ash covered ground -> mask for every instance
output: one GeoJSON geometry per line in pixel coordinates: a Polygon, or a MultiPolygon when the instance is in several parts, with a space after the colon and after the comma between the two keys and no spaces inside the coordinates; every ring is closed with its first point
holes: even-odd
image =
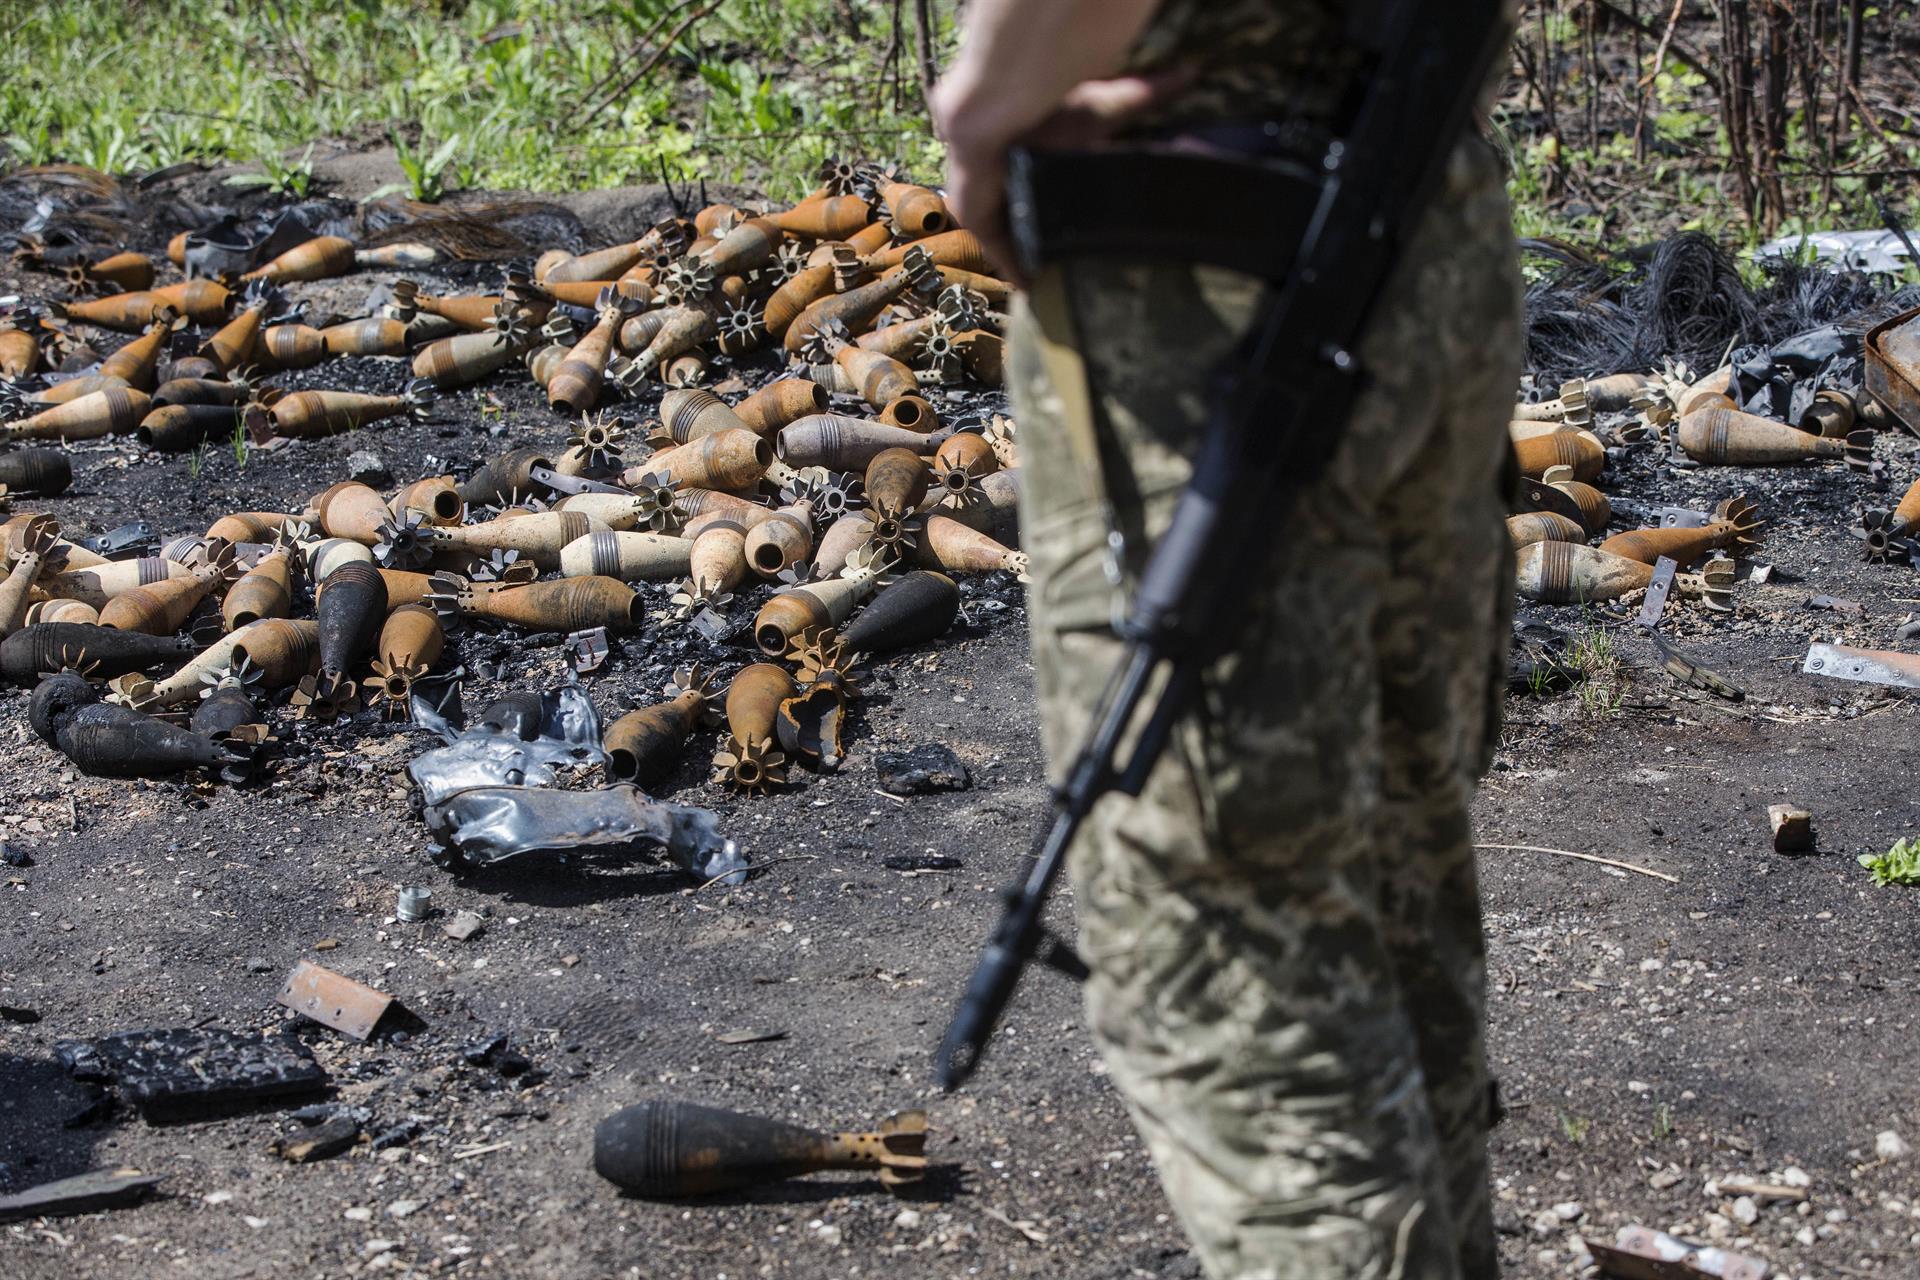
{"type": "MultiPolygon", "coordinates": [[[[929,1055],[1045,799],[1019,585],[995,574],[964,581],[966,619],[941,641],[870,666],[845,767],[775,794],[735,799],[707,785],[704,740],[658,796],[712,807],[763,870],[744,887],[702,886],[668,869],[593,867],[536,859],[456,878],[430,865],[403,769],[432,739],[368,715],[330,727],[278,722],[287,752],[264,786],[244,791],[82,778],[27,728],[25,694],[0,692],[0,836],[33,865],[6,869],[0,1003],[39,1018],[0,1023],[0,1192],[115,1164],[166,1176],[158,1196],[131,1210],[5,1226],[0,1265],[17,1276],[433,1274],[680,1277],[1190,1277],[1198,1274],[1061,980],[1039,971],[1024,986],[985,1070],[957,1097],[932,1092],[929,1055]],[[53,1043],[143,1027],[295,1028],[375,1134],[407,1136],[310,1165],[286,1164],[267,1145],[295,1127],[282,1107],[187,1123],[84,1117],[93,1095],[54,1063],[53,1043]],[[826,1127],[864,1127],[905,1106],[930,1110],[932,1175],[907,1199],[854,1175],[827,1175],[687,1205],[625,1199],[590,1169],[593,1124],[640,1099],[689,1099],[826,1127]],[[393,992],[417,1020],[363,1044],[286,1016],[273,997],[303,957],[393,992]],[[904,800],[878,794],[876,753],[937,740],[971,767],[971,790],[904,800]],[[428,885],[441,915],[417,926],[392,919],[399,886],[428,885]],[[463,1052],[503,1032],[531,1067],[510,1075],[463,1052]],[[961,860],[956,871],[896,872],[884,860],[934,852],[961,860]],[[484,933],[457,943],[440,926],[458,909],[490,913],[484,933]]],[[[1920,966],[1912,891],[1874,888],[1854,859],[1916,829],[1909,699],[1798,672],[1811,639],[1885,647],[1920,595],[1913,569],[1863,564],[1847,529],[1864,505],[1891,504],[1839,465],[1673,470],[1651,443],[1615,451],[1603,486],[1617,498],[1700,507],[1745,491],[1767,518],[1768,583],[1739,582],[1729,617],[1674,601],[1663,629],[1690,655],[1748,691],[1740,704],[1677,685],[1633,627],[1600,609],[1523,607],[1521,624],[1613,640],[1622,667],[1609,695],[1515,693],[1498,760],[1475,809],[1479,841],[1588,852],[1668,874],[1676,883],[1540,852],[1485,852],[1493,1062],[1509,1114],[1492,1139],[1503,1263],[1514,1277],[1578,1274],[1576,1239],[1636,1222],[1746,1249],[1788,1276],[1920,1275],[1920,1159],[1887,1155],[1882,1130],[1920,1142],[1914,997],[1920,966]],[[1791,858],[1772,852],[1765,808],[1785,799],[1813,809],[1817,852],[1791,858]],[[1821,594],[1860,603],[1861,617],[1806,606],[1821,594]],[[1741,1181],[1789,1186],[1804,1200],[1742,1192],[1741,1181]]],[[[168,534],[198,532],[228,510],[290,508],[343,476],[349,452],[376,449],[399,480],[470,468],[508,446],[561,443],[566,428],[522,374],[442,398],[425,424],[398,423],[250,457],[146,455],[129,442],[80,448],[69,493],[35,502],[75,535],[147,518],[168,534]]],[[[729,671],[752,656],[653,626],[623,640],[589,687],[604,716],[651,700],[689,655],[729,671]]],[[[468,702],[565,678],[561,637],[457,636],[468,702]]],[[[580,201],[589,248],[645,226],[663,193],[637,190],[580,201]]],[[[281,385],[397,390],[407,378],[400,361],[350,360],[282,376],[281,385]]],[[[355,315],[390,272],[289,289],[313,309],[355,315]]],[[[1877,443],[1896,495],[1916,474],[1913,442],[1889,433],[1877,443]]],[[[424,277],[451,292],[492,280],[464,267],[424,277]]],[[[43,292],[46,278],[8,275],[0,292],[43,292]]],[[[973,394],[962,414],[999,407],[973,394]]]]}

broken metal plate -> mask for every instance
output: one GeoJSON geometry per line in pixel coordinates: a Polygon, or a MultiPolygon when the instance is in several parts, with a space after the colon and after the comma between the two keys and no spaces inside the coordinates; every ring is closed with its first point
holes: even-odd
{"type": "Polygon", "coordinates": [[[1613,1246],[1589,1239],[1585,1243],[1604,1276],[1627,1280],[1766,1280],[1767,1265],[1749,1256],[1709,1246],[1696,1247],[1674,1237],[1643,1227],[1622,1227],[1613,1246]]]}
{"type": "Polygon", "coordinates": [[[1826,643],[1814,643],[1809,648],[1802,670],[1808,674],[1893,687],[1920,688],[1920,656],[1892,651],[1867,650],[1826,643]]]}
{"type": "Polygon", "coordinates": [[[633,497],[632,491],[614,485],[574,476],[563,475],[552,468],[543,466],[532,466],[528,472],[529,477],[535,482],[557,492],[569,494],[592,493],[607,493],[633,497]]]}
{"type": "Polygon", "coordinates": [[[571,669],[578,674],[586,674],[598,670],[605,664],[611,650],[607,631],[605,626],[573,632],[568,635],[565,642],[571,669]]]}
{"type": "Polygon", "coordinates": [[[209,1028],[180,1028],[121,1033],[93,1040],[66,1040],[54,1044],[55,1057],[78,1079],[106,1084],[144,1113],[163,1114],[217,1110],[231,1104],[315,1091],[326,1087],[329,1077],[304,1044],[284,1033],[264,1035],[209,1028]]]}
{"type": "Polygon", "coordinates": [[[1658,624],[1670,594],[1674,578],[1679,567],[1673,557],[1661,556],[1656,561],[1653,576],[1646,589],[1645,597],[1637,619],[1638,624],[1651,629],[1658,624]]]}
{"type": "Polygon", "coordinates": [[[1746,692],[1714,671],[1670,646],[1657,633],[1652,636],[1666,670],[1681,682],[1710,692],[1733,701],[1743,701],[1746,692]]]}
{"type": "Polygon", "coordinates": [[[111,560],[134,558],[157,551],[160,541],[158,533],[149,522],[137,521],[114,529],[100,535],[75,540],[77,545],[111,560]]]}
{"type": "Polygon", "coordinates": [[[392,996],[308,961],[302,961],[291,974],[278,998],[278,1002],[293,1011],[358,1040],[366,1040],[382,1017],[395,1004],[392,996]]]}
{"type": "Polygon", "coordinates": [[[127,1206],[138,1202],[163,1180],[159,1175],[144,1175],[138,1169],[124,1168],[101,1169],[35,1186],[16,1194],[0,1198],[0,1221],[42,1216],[68,1216],[127,1206]]]}
{"type": "Polygon", "coordinates": [[[1893,317],[1867,332],[1864,343],[1865,353],[1864,389],[1881,403],[1904,429],[1911,433],[1920,434],[1920,308],[1893,317]]]}

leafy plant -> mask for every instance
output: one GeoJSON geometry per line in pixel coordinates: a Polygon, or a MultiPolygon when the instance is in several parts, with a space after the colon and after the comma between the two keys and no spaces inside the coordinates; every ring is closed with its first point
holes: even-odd
{"type": "Polygon", "coordinates": [[[430,155],[408,143],[401,135],[396,132],[389,135],[395,148],[397,160],[407,180],[405,184],[388,184],[372,193],[369,199],[404,190],[415,200],[429,203],[438,201],[446,192],[444,174],[461,144],[461,135],[456,133],[448,137],[430,155]]]}
{"type": "Polygon", "coordinates": [[[1591,1119],[1574,1115],[1561,1109],[1558,1114],[1559,1124],[1562,1132],[1569,1142],[1578,1145],[1584,1143],[1591,1125],[1591,1119]]]}
{"type": "Polygon", "coordinates": [[[257,159],[262,169],[257,173],[243,173],[230,176],[225,180],[227,185],[237,187],[265,187],[282,194],[298,199],[308,195],[313,181],[312,157],[315,145],[309,144],[299,161],[288,162],[279,154],[271,150],[262,151],[257,159]]]}
{"type": "Polygon", "coordinates": [[[1902,838],[1884,853],[1860,855],[1859,864],[1868,869],[1876,886],[1896,885],[1920,888],[1920,840],[1902,838]]]}

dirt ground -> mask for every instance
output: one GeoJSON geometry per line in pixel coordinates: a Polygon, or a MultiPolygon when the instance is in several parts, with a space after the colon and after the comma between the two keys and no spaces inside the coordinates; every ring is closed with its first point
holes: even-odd
{"type": "MultiPolygon", "coordinates": [[[[764,870],[744,887],[700,886],[674,872],[535,861],[455,878],[429,864],[403,768],[428,738],[370,717],[321,728],[279,721],[287,757],[256,790],[87,780],[30,733],[21,691],[0,694],[0,836],[33,865],[6,869],[0,1003],[39,1019],[0,1022],[0,1193],[105,1165],[164,1175],[159,1195],[137,1208],[0,1228],[0,1266],[9,1276],[345,1276],[365,1273],[688,1278],[904,1276],[1193,1277],[1199,1274],[1079,1020],[1077,992],[1061,978],[1031,974],[980,1077],[953,1098],[931,1089],[929,1055],[1041,809],[1043,788],[1019,586],[999,575],[967,582],[966,620],[943,640],[872,667],[846,767],[770,796],[734,800],[706,785],[701,744],[660,796],[710,806],[764,870]],[[865,1127],[899,1108],[928,1108],[934,1173],[906,1198],[846,1174],[686,1205],[624,1198],[591,1170],[592,1127],[608,1112],[640,1099],[692,1099],[826,1127],[865,1127]],[[126,1112],[85,1119],[91,1092],[55,1065],[54,1042],[140,1028],[295,1029],[386,1145],[300,1166],[268,1153],[287,1108],[158,1126],[126,1112]],[[273,996],[303,957],[393,992],[416,1020],[363,1044],[286,1016],[273,996]],[[877,791],[876,752],[943,741],[972,768],[969,791],[901,800],[877,791]],[[514,1077],[469,1061],[462,1050],[502,1032],[533,1066],[514,1077]],[[392,919],[399,886],[430,886],[442,915],[420,926],[392,919]],[[896,872],[883,859],[932,852],[959,858],[957,871],[896,872]],[[459,908],[491,913],[480,937],[456,943],[440,927],[459,908]]],[[[1614,494],[1698,506],[1745,489],[1769,518],[1768,584],[1741,583],[1731,619],[1676,601],[1668,628],[1684,650],[1748,691],[1739,704],[1675,686],[1634,628],[1597,611],[1526,609],[1523,624],[1613,637],[1623,667],[1617,691],[1513,696],[1501,754],[1476,809],[1478,839],[1616,858],[1678,882],[1534,851],[1484,852],[1493,1058],[1509,1115],[1492,1137],[1503,1267],[1515,1278],[1577,1274],[1578,1242],[1636,1222],[1752,1251],[1785,1277],[1920,1276],[1920,1163],[1878,1135],[1918,1141],[1914,995],[1920,972],[1912,891],[1874,888],[1854,859],[1920,827],[1909,765],[1916,727],[1909,699],[1798,672],[1811,638],[1885,646],[1919,593],[1912,569],[1864,566],[1846,529],[1869,494],[1836,464],[1759,473],[1663,470],[1644,445],[1615,461],[1614,494]],[[1788,798],[1815,811],[1817,853],[1774,854],[1765,809],[1788,798]],[[1805,607],[1821,594],[1859,601],[1864,619],[1805,607]]],[[[198,531],[226,510],[288,508],[340,477],[350,451],[376,448],[398,479],[470,467],[501,448],[565,434],[523,378],[506,375],[438,402],[430,418],[252,456],[158,457],[118,443],[80,449],[69,494],[40,503],[74,533],[145,517],[169,534],[198,531]]],[[[604,714],[651,700],[689,652],[729,670],[749,655],[652,629],[625,640],[589,688],[604,714]]],[[[495,691],[555,684],[565,669],[558,636],[460,639],[471,707],[495,691]]],[[[288,386],[401,386],[400,362],[359,360],[285,376],[288,386]]],[[[357,315],[380,274],[294,289],[316,307],[357,315]]],[[[659,193],[599,196],[591,232],[642,222],[659,193]]],[[[1915,472],[1911,442],[1884,438],[1897,492],[1915,472]]],[[[451,288],[479,280],[472,270],[429,278],[451,288]]],[[[46,284],[12,275],[0,293],[46,284]]]]}

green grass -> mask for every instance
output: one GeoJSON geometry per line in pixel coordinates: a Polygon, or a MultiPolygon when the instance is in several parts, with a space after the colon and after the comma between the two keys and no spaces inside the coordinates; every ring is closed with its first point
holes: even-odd
{"type": "Polygon", "coordinates": [[[1920,840],[1901,839],[1883,854],[1859,855],[1858,862],[1869,871],[1875,884],[1879,886],[1896,885],[1913,887],[1920,886],[1920,840]]]}
{"type": "MultiPolygon", "coordinates": [[[[775,195],[799,195],[822,157],[838,153],[899,159],[917,176],[937,176],[942,155],[920,103],[910,16],[893,63],[887,63],[892,6],[872,0],[725,0],[692,23],[628,91],[615,91],[686,18],[701,14],[711,0],[478,0],[445,6],[396,0],[215,0],[187,5],[110,0],[47,0],[8,6],[0,16],[0,135],[17,163],[75,162],[114,172],[157,168],[187,160],[234,163],[259,172],[261,182],[290,192],[304,189],[301,150],[314,141],[396,142],[411,194],[427,199],[460,188],[570,190],[658,178],[702,177],[755,184],[775,195]]],[[[953,1],[934,5],[942,65],[956,46],[953,1]]]]}

